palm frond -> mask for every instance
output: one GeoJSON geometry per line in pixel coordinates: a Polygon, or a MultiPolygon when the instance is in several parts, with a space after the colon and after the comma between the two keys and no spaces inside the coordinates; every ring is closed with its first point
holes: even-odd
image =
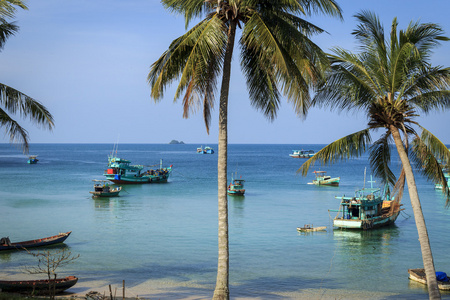
{"type": "MultiPolygon", "coordinates": [[[[210,60],[223,59],[223,50],[226,39],[225,29],[222,22],[216,17],[202,21],[182,36],[173,41],[167,50],[163,54],[152,66],[147,78],[148,83],[151,87],[151,96],[155,101],[159,100],[163,97],[166,86],[176,79],[181,77],[175,97],[175,101],[187,87],[192,83],[193,78],[205,73],[209,69],[208,64],[210,60]]],[[[220,71],[220,64],[217,65],[216,74],[220,71]]]]}
{"type": "Polygon", "coordinates": [[[10,143],[14,144],[18,144],[22,145],[22,149],[24,153],[27,153],[29,148],[28,139],[28,135],[27,131],[18,124],[18,122],[11,118],[4,110],[0,108],[0,127],[3,127],[10,140],[10,143]]]}
{"type": "Polygon", "coordinates": [[[4,46],[6,41],[9,37],[14,35],[19,29],[19,27],[13,23],[10,23],[5,20],[1,18],[0,19],[0,48],[1,50],[4,46]]]}
{"type": "Polygon", "coordinates": [[[28,118],[34,123],[39,126],[45,127],[49,130],[52,130],[54,123],[53,117],[43,104],[38,101],[17,90],[6,85],[0,83],[0,105],[9,112],[14,114],[18,113],[21,117],[28,118]]]}
{"type": "Polygon", "coordinates": [[[436,156],[444,158],[444,164],[450,162],[450,151],[433,135],[427,130],[423,129],[421,137],[417,136],[412,143],[411,159],[424,176],[436,184],[441,184],[443,193],[447,196],[446,204],[450,205],[450,190],[447,184],[447,181],[442,170],[442,166],[436,156]]]}
{"type": "Polygon", "coordinates": [[[335,54],[329,56],[331,63],[331,68],[327,74],[327,80],[318,90],[312,102],[314,106],[324,107],[326,106],[340,111],[347,110],[367,110],[382,92],[379,88],[380,84],[374,80],[364,63],[361,57],[340,48],[334,48],[333,51],[335,54]]]}
{"type": "Polygon", "coordinates": [[[185,25],[187,29],[191,20],[194,19],[214,10],[213,3],[219,1],[191,0],[161,0],[161,2],[165,8],[177,13],[185,15],[185,25]]]}
{"type": "Polygon", "coordinates": [[[18,0],[1,0],[0,3],[0,17],[13,18],[17,10],[17,7],[27,10],[28,8],[24,2],[26,1],[18,0]]]}
{"type": "Polygon", "coordinates": [[[337,140],[323,148],[319,151],[312,157],[305,162],[297,171],[297,174],[301,172],[303,176],[306,176],[308,171],[310,167],[314,165],[316,161],[320,161],[322,165],[332,164],[339,160],[344,160],[348,159],[352,157],[359,157],[365,152],[367,147],[371,141],[370,133],[368,129],[364,129],[337,140]]]}
{"type": "Polygon", "coordinates": [[[380,137],[377,141],[370,146],[369,150],[370,154],[370,158],[369,158],[372,171],[376,177],[380,178],[384,186],[387,183],[393,185],[395,185],[396,178],[389,166],[390,162],[391,153],[389,144],[390,140],[390,132],[388,131],[380,137]]]}

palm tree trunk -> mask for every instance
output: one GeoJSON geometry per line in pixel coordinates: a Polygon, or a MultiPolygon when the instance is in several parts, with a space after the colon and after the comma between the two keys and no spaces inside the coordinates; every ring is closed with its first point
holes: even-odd
{"type": "Polygon", "coordinates": [[[229,255],[228,222],[227,182],[227,113],[228,99],[231,71],[231,65],[236,29],[236,22],[231,20],[228,31],[228,35],[227,46],[224,59],[223,74],[220,96],[219,113],[219,131],[218,154],[218,264],[216,285],[213,298],[215,300],[229,299],[229,255]]]}
{"type": "Polygon", "coordinates": [[[423,263],[426,275],[429,295],[429,299],[442,299],[438,288],[435,271],[432,253],[427,230],[416,185],[414,176],[410,162],[401,139],[400,133],[397,127],[391,126],[390,129],[405,172],[411,203],[413,210],[421,248],[423,263]]]}

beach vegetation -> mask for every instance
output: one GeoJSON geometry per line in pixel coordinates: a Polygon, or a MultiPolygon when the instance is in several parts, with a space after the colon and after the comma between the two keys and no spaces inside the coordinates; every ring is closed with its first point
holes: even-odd
{"type": "Polygon", "coordinates": [[[49,250],[33,252],[27,251],[27,252],[38,260],[37,266],[26,266],[24,270],[30,274],[43,274],[47,275],[49,288],[49,293],[50,299],[55,299],[55,291],[56,285],[54,280],[57,279],[57,275],[56,270],[67,265],[72,263],[81,256],[80,254],[74,255],[66,248],[61,248],[63,249],[53,251],[49,250]]]}
{"type": "Polygon", "coordinates": [[[310,89],[321,81],[328,62],[325,54],[311,39],[312,35],[321,34],[324,30],[307,21],[305,17],[319,13],[343,19],[340,8],[335,0],[268,0],[264,1],[246,0],[161,0],[164,7],[170,11],[184,15],[187,29],[191,21],[199,21],[183,35],[175,39],[157,61],[152,64],[148,77],[148,82],[151,87],[151,96],[156,102],[164,97],[165,88],[175,80],[179,82],[175,92],[175,100],[182,98],[183,117],[187,117],[198,108],[202,109],[207,133],[209,134],[211,114],[215,104],[215,95],[219,95],[218,185],[218,264],[216,285],[213,299],[229,299],[229,252],[227,182],[228,106],[232,60],[236,42],[238,43],[241,69],[245,77],[251,105],[261,112],[271,121],[275,118],[283,96],[292,104],[295,112],[300,116],[305,116],[311,103],[310,89]]]}
{"type": "Polygon", "coordinates": [[[440,66],[432,66],[430,59],[433,49],[441,43],[449,40],[440,25],[432,23],[410,22],[405,30],[397,30],[398,23],[395,17],[392,22],[389,36],[385,35],[383,27],[377,15],[369,11],[363,11],[355,15],[359,23],[353,33],[360,47],[357,54],[338,47],[334,48],[329,56],[331,67],[327,73],[326,80],[313,99],[312,104],[318,107],[328,107],[333,110],[365,113],[367,120],[367,127],[335,141],[322,149],[302,165],[298,171],[305,175],[314,163],[331,164],[338,160],[345,160],[368,151],[372,172],[384,182],[403,190],[406,181],[417,228],[430,299],[440,299],[440,294],[437,284],[433,259],[429,238],[414,176],[413,167],[435,183],[441,183],[449,204],[450,194],[442,167],[450,164],[450,153],[446,146],[435,136],[419,124],[419,116],[434,111],[443,111],[450,108],[450,68],[440,66]],[[391,144],[394,144],[401,161],[402,168],[398,180],[391,168],[391,144]],[[380,136],[373,142],[372,138],[373,133],[382,131],[380,136]]]}
{"type": "MultiPolygon", "coordinates": [[[[29,147],[29,136],[27,130],[18,123],[14,118],[17,115],[23,118],[29,118],[31,122],[40,127],[46,128],[50,130],[54,127],[54,122],[52,116],[45,106],[38,101],[14,88],[0,82],[0,127],[4,128],[7,136],[9,136],[11,143],[21,145],[23,152],[27,154],[29,147]]],[[[23,0],[0,0],[0,50],[4,48],[7,39],[17,33],[19,28],[14,22],[10,21],[14,16],[18,8],[28,9],[23,0]]]]}

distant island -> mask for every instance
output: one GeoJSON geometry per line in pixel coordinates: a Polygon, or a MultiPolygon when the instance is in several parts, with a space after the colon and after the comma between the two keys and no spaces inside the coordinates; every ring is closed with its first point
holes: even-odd
{"type": "Polygon", "coordinates": [[[184,144],[184,142],[182,141],[173,140],[168,144],[184,144]]]}

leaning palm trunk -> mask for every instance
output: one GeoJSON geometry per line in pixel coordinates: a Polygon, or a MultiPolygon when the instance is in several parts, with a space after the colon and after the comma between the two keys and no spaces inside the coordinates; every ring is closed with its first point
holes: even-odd
{"type": "Polygon", "coordinates": [[[216,285],[213,298],[217,300],[229,299],[229,256],[228,233],[228,213],[227,190],[227,112],[229,87],[231,72],[231,62],[234,44],[236,29],[236,23],[231,21],[228,34],[227,46],[224,59],[223,75],[221,88],[219,110],[219,127],[218,160],[218,249],[218,265],[216,285]]]}
{"type": "Polygon", "coordinates": [[[426,275],[429,295],[429,299],[441,299],[441,298],[437,283],[432,253],[427,230],[416,185],[414,176],[411,165],[400,136],[399,130],[392,125],[390,129],[391,130],[393,138],[404,169],[410,197],[413,210],[421,248],[423,262],[426,275]]]}

